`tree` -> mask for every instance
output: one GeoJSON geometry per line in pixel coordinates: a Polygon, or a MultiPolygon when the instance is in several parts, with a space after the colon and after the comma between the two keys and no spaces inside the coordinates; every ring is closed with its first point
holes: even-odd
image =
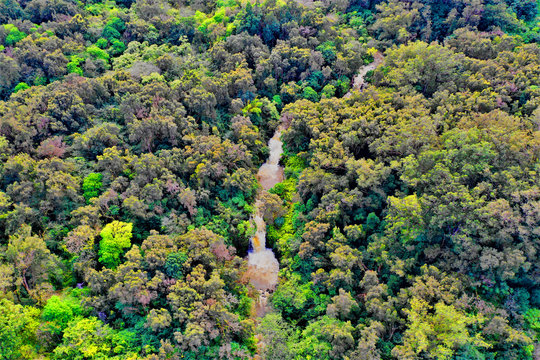
{"type": "Polygon", "coordinates": [[[129,139],[134,142],[140,142],[141,149],[146,152],[152,152],[156,143],[163,143],[166,141],[172,145],[177,145],[178,131],[178,126],[172,117],[168,116],[162,116],[153,113],[148,117],[140,120],[136,119],[131,122],[128,127],[129,133],[129,139]]]}
{"type": "Polygon", "coordinates": [[[351,360],[381,360],[381,352],[379,348],[377,348],[377,342],[380,341],[380,337],[384,330],[383,324],[377,321],[371,321],[370,325],[365,327],[360,331],[361,335],[357,347],[350,357],[351,360]]]}
{"type": "Polygon", "coordinates": [[[262,335],[264,340],[263,355],[265,359],[272,360],[286,360],[295,359],[294,346],[298,340],[293,328],[286,322],[283,319],[279,313],[269,313],[262,319],[257,329],[262,335]]]}
{"type": "Polygon", "coordinates": [[[6,299],[0,299],[0,358],[5,359],[21,360],[26,359],[35,359],[37,356],[36,347],[36,332],[39,326],[39,311],[37,308],[15,304],[6,299]]]}
{"type": "Polygon", "coordinates": [[[20,77],[19,72],[19,66],[17,62],[13,58],[9,57],[2,53],[0,53],[0,72],[4,75],[0,79],[0,96],[5,96],[11,92],[12,88],[18,81],[20,77]]]}
{"type": "Polygon", "coordinates": [[[385,66],[389,66],[390,71],[383,76],[385,80],[381,79],[382,66],[375,70],[374,77],[379,85],[386,84],[397,87],[404,87],[404,90],[416,90],[428,97],[433,95],[438,90],[447,89],[454,92],[460,84],[462,75],[458,70],[463,63],[462,55],[453,53],[452,51],[440,45],[421,42],[417,42],[407,45],[401,45],[397,48],[388,51],[385,61],[385,66]]]}
{"type": "Polygon", "coordinates": [[[90,199],[99,196],[102,185],[102,181],[103,175],[100,173],[92,173],[85,177],[83,181],[82,189],[84,193],[83,195],[87,202],[88,203],[90,199]]]}
{"type": "Polygon", "coordinates": [[[12,264],[15,276],[15,281],[17,286],[22,286],[27,294],[38,301],[42,296],[41,292],[46,289],[51,291],[51,287],[48,282],[48,278],[54,265],[54,257],[47,248],[43,239],[35,235],[31,235],[31,227],[27,225],[23,225],[18,232],[10,237],[6,253],[7,260],[12,264]]]}
{"type": "Polygon", "coordinates": [[[0,3],[0,19],[3,24],[9,22],[9,19],[13,19],[22,18],[24,14],[23,10],[18,1],[12,0],[2,0],[0,3]]]}
{"type": "Polygon", "coordinates": [[[468,326],[475,324],[481,324],[483,321],[481,317],[470,316],[459,311],[452,305],[447,305],[442,302],[435,304],[433,314],[428,313],[432,308],[428,303],[421,299],[413,298],[410,302],[411,308],[404,310],[408,317],[408,327],[404,334],[404,345],[396,346],[391,353],[399,359],[409,359],[415,355],[428,354],[438,360],[442,360],[451,359],[456,350],[466,346],[485,348],[489,347],[480,334],[471,335],[468,326]]]}
{"type": "Polygon", "coordinates": [[[57,157],[62,158],[66,151],[66,144],[63,142],[61,137],[52,137],[54,138],[49,138],[43,141],[37,149],[38,153],[41,157],[57,157]]]}
{"type": "Polygon", "coordinates": [[[303,358],[307,358],[311,357],[323,360],[332,359],[342,359],[344,355],[354,347],[354,340],[352,333],[354,329],[349,322],[345,322],[325,316],[310,324],[302,331],[302,339],[298,345],[298,353],[303,358]]]}
{"type": "Polygon", "coordinates": [[[525,314],[524,318],[528,327],[536,333],[536,339],[539,340],[540,338],[540,309],[536,308],[530,308],[525,314]]]}
{"type": "Polygon", "coordinates": [[[201,86],[195,87],[190,90],[186,97],[185,106],[190,110],[194,117],[201,118],[207,118],[214,119],[216,115],[215,111],[215,107],[217,103],[216,98],[213,94],[207,91],[201,86]]]}
{"type": "Polygon", "coordinates": [[[101,238],[99,252],[99,261],[103,263],[106,267],[115,268],[122,262],[120,258],[126,248],[130,248],[131,244],[132,232],[133,224],[118,221],[114,221],[106,225],[102,230],[100,234],[101,238]]]}
{"type": "Polygon", "coordinates": [[[389,203],[389,211],[386,220],[389,224],[387,228],[391,234],[398,237],[402,242],[407,243],[417,241],[417,238],[421,235],[425,228],[424,220],[422,216],[422,210],[416,195],[414,194],[401,199],[390,196],[388,199],[389,203]]]}
{"type": "Polygon", "coordinates": [[[68,325],[69,322],[82,314],[82,307],[80,303],[80,299],[72,296],[68,296],[61,298],[55,295],[48,299],[46,304],[43,309],[41,316],[42,319],[47,322],[49,330],[54,334],[60,335],[68,325]]]}
{"type": "Polygon", "coordinates": [[[53,359],[64,360],[71,360],[84,359],[95,360],[99,359],[110,358],[116,355],[122,355],[125,359],[134,355],[132,351],[135,340],[135,334],[128,331],[118,332],[110,328],[108,324],[103,324],[100,320],[94,317],[84,318],[85,319],[77,318],[73,319],[65,330],[62,341],[54,350],[53,359]]]}
{"type": "Polygon", "coordinates": [[[13,90],[13,93],[17,93],[17,92],[26,90],[27,89],[31,87],[27,84],[23,82],[19,83],[18,83],[13,90]]]}
{"type": "Polygon", "coordinates": [[[353,298],[349,292],[345,292],[343,289],[339,289],[339,294],[332,298],[332,303],[327,306],[326,314],[330,317],[339,319],[344,320],[348,320],[354,316],[352,316],[358,309],[358,304],[353,298]]]}
{"type": "Polygon", "coordinates": [[[283,201],[278,195],[265,192],[260,198],[260,210],[264,220],[268,224],[272,224],[276,219],[285,215],[287,210],[283,206],[283,201]]]}
{"type": "Polygon", "coordinates": [[[402,44],[414,39],[417,36],[416,31],[421,20],[419,9],[421,5],[417,2],[406,2],[395,0],[390,1],[377,5],[377,19],[373,26],[373,30],[379,34],[378,37],[383,40],[391,40],[399,44],[402,44]]]}
{"type": "Polygon", "coordinates": [[[66,74],[67,70],[68,59],[64,55],[59,49],[53,52],[46,55],[43,61],[43,66],[47,75],[49,79],[57,79],[66,74]]]}
{"type": "Polygon", "coordinates": [[[7,46],[12,46],[16,44],[18,42],[26,37],[27,35],[26,33],[19,31],[19,29],[15,26],[11,24],[2,25],[4,26],[8,33],[4,41],[7,46]]]}
{"type": "Polygon", "coordinates": [[[155,332],[164,329],[168,328],[171,324],[172,319],[170,313],[165,309],[152,309],[147,317],[147,326],[151,328],[155,332]]]}
{"type": "Polygon", "coordinates": [[[319,96],[315,90],[312,87],[308,86],[303,90],[303,98],[313,102],[317,102],[319,100],[319,96]]]}
{"type": "Polygon", "coordinates": [[[165,270],[166,274],[176,279],[181,279],[183,276],[184,269],[184,264],[188,258],[186,254],[182,252],[173,252],[175,253],[170,253],[167,257],[165,264],[165,270]]]}

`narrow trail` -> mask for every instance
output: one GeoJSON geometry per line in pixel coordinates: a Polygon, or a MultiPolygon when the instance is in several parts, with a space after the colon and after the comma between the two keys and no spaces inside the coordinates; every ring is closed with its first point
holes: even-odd
{"type": "Polygon", "coordinates": [[[259,169],[257,177],[262,189],[259,193],[255,205],[255,214],[254,219],[257,229],[255,236],[251,240],[251,246],[252,250],[248,253],[248,267],[247,274],[251,283],[259,291],[259,299],[256,308],[256,313],[257,317],[264,316],[270,309],[268,303],[268,297],[274,291],[278,281],[279,264],[272,250],[266,247],[266,225],[261,212],[261,196],[275,185],[283,180],[283,168],[279,165],[279,161],[283,152],[282,143],[280,139],[282,127],[279,127],[270,140],[268,145],[270,150],[269,158],[259,169]]]}
{"type": "Polygon", "coordinates": [[[368,72],[374,70],[384,61],[384,57],[381,52],[377,51],[374,55],[374,61],[367,65],[363,66],[359,68],[357,74],[353,77],[351,89],[344,97],[349,97],[353,94],[350,92],[354,90],[361,91],[366,86],[365,77],[368,72]]]}

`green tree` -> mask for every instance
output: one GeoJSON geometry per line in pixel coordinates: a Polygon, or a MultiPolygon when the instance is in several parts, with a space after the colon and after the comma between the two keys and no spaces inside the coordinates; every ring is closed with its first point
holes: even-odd
{"type": "Polygon", "coordinates": [[[111,47],[109,51],[111,55],[116,56],[120,55],[126,50],[126,46],[125,43],[119,40],[113,39],[111,42],[111,47]]]}
{"type": "Polygon", "coordinates": [[[310,101],[315,102],[319,101],[319,96],[315,90],[312,87],[308,86],[303,90],[303,98],[304,98],[310,101]]]}
{"type": "Polygon", "coordinates": [[[36,332],[39,326],[39,310],[34,307],[17,305],[6,299],[0,299],[0,359],[10,359],[14,360],[33,359],[37,358],[36,347],[36,332]]]}
{"type": "Polygon", "coordinates": [[[47,303],[43,309],[41,316],[42,319],[48,323],[50,331],[55,334],[61,334],[62,332],[74,318],[82,314],[81,300],[72,296],[60,297],[55,295],[48,299],[47,303]]]}
{"type": "Polygon", "coordinates": [[[184,264],[188,259],[187,255],[183,252],[173,252],[175,253],[170,253],[167,257],[165,264],[165,270],[166,274],[174,278],[179,279],[183,278],[184,264]]]}
{"type": "Polygon", "coordinates": [[[416,193],[403,198],[398,198],[391,196],[388,197],[389,207],[389,211],[386,220],[388,224],[387,228],[391,234],[398,237],[402,242],[406,243],[414,241],[421,235],[425,228],[424,222],[422,218],[422,210],[417,198],[416,193]]]}
{"type": "Polygon", "coordinates": [[[94,45],[90,45],[86,50],[90,55],[97,59],[101,59],[107,61],[109,60],[110,56],[107,52],[101,49],[98,46],[94,45]]]}
{"type": "Polygon", "coordinates": [[[4,28],[8,33],[4,41],[7,46],[12,46],[27,36],[27,34],[21,31],[15,26],[11,24],[10,24],[3,25],[4,28]]]}
{"type": "Polygon", "coordinates": [[[103,175],[100,173],[91,173],[86,177],[84,178],[83,182],[82,189],[84,193],[83,195],[87,202],[92,198],[99,196],[102,185],[102,181],[103,175]]]}
{"type": "Polygon", "coordinates": [[[536,308],[530,308],[525,314],[524,318],[528,327],[536,333],[536,339],[540,341],[540,309],[536,308]]]}
{"type": "Polygon", "coordinates": [[[117,332],[111,328],[107,324],[103,324],[100,320],[94,317],[83,319],[77,318],[70,322],[64,332],[62,343],[55,348],[53,358],[59,360],[70,360],[89,359],[87,360],[109,359],[116,355],[123,355],[122,358],[129,358],[134,355],[132,351],[135,338],[133,333],[125,331],[121,332],[117,332]]]}
{"type": "Polygon", "coordinates": [[[327,84],[322,90],[321,97],[324,98],[331,98],[335,96],[336,90],[335,86],[330,84],[327,84]]]}
{"type": "Polygon", "coordinates": [[[491,345],[487,344],[480,333],[471,336],[468,326],[481,324],[483,320],[481,316],[471,316],[459,311],[452,305],[447,305],[442,302],[435,304],[433,313],[429,313],[433,308],[424,300],[414,297],[411,301],[411,308],[404,311],[408,317],[408,327],[404,334],[404,343],[394,348],[391,354],[400,359],[406,359],[423,354],[427,355],[438,360],[446,360],[452,358],[456,350],[465,347],[487,348],[491,345]]]}
{"type": "Polygon", "coordinates": [[[121,19],[117,17],[112,17],[107,23],[103,30],[102,35],[105,38],[112,42],[114,39],[118,39],[122,37],[121,33],[125,31],[126,27],[126,26],[125,22],[121,19]]]}
{"type": "Polygon", "coordinates": [[[13,267],[17,286],[22,286],[28,295],[39,301],[45,295],[43,291],[51,290],[51,286],[48,282],[50,274],[51,276],[55,257],[50,252],[42,238],[31,234],[31,227],[27,225],[23,225],[18,232],[10,237],[6,253],[6,258],[13,267]]]}
{"type": "Polygon", "coordinates": [[[25,90],[29,88],[30,88],[30,86],[24,82],[19,82],[15,87],[13,91],[13,93],[17,93],[19,91],[25,90]]]}
{"type": "Polygon", "coordinates": [[[296,359],[318,359],[323,360],[336,359],[342,359],[345,354],[354,347],[354,339],[352,334],[354,329],[350,322],[345,322],[326,316],[324,316],[319,319],[309,324],[302,332],[302,338],[297,347],[298,354],[296,359]]]}
{"type": "Polygon", "coordinates": [[[283,319],[279,313],[269,313],[262,319],[257,329],[263,336],[265,346],[263,349],[264,358],[270,360],[287,360],[295,358],[294,347],[298,340],[298,337],[294,330],[294,328],[285,321],[283,319]]]}
{"type": "Polygon", "coordinates": [[[66,65],[67,67],[68,73],[75,73],[81,76],[83,75],[83,72],[81,68],[80,67],[80,63],[83,59],[75,55],[74,54],[71,58],[71,61],[66,65]]]}
{"type": "Polygon", "coordinates": [[[100,234],[102,239],[100,242],[99,257],[99,261],[103,263],[106,267],[113,268],[119,265],[121,261],[120,258],[126,248],[130,248],[131,244],[132,232],[133,224],[118,221],[114,221],[106,225],[102,230],[100,234]]]}
{"type": "Polygon", "coordinates": [[[103,38],[99,38],[96,42],[95,45],[101,49],[103,49],[107,48],[108,44],[108,43],[107,39],[103,38]]]}

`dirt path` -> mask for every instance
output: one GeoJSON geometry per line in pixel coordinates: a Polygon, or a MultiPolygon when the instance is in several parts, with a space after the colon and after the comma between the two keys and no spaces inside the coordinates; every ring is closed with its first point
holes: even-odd
{"type": "Polygon", "coordinates": [[[361,91],[367,85],[364,78],[368,72],[374,70],[384,61],[384,57],[381,52],[377,51],[374,56],[374,61],[367,65],[360,67],[356,75],[353,77],[351,90],[343,97],[348,97],[352,96],[351,91],[361,91]]]}

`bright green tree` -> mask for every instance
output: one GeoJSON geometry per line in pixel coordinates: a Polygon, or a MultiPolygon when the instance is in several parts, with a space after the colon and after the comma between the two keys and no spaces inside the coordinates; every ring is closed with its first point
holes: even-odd
{"type": "Polygon", "coordinates": [[[107,39],[103,38],[99,38],[96,42],[95,45],[101,49],[103,49],[107,48],[108,44],[108,43],[107,39]]]}
{"type": "Polygon", "coordinates": [[[118,358],[129,359],[134,354],[130,352],[134,338],[133,333],[125,331],[117,332],[94,317],[82,319],[78,318],[70,322],[63,335],[63,343],[58,346],[54,351],[53,359],[63,360],[96,359],[109,359],[116,355],[124,354],[118,358]]]}
{"type": "Polygon", "coordinates": [[[95,58],[100,59],[107,61],[108,61],[110,57],[108,53],[97,46],[95,45],[90,45],[86,50],[87,52],[95,58]]]}
{"type": "Polygon", "coordinates": [[[99,257],[99,261],[109,268],[114,268],[120,264],[120,257],[123,253],[125,249],[131,246],[132,231],[133,225],[130,223],[126,223],[118,221],[113,221],[104,227],[100,234],[102,238],[100,242],[99,257]]]}
{"type": "Polygon", "coordinates": [[[480,333],[471,336],[468,326],[481,324],[482,317],[471,316],[459,311],[452,305],[447,305],[442,302],[435,304],[434,308],[434,312],[432,312],[433,307],[423,300],[419,298],[413,298],[411,301],[411,308],[405,311],[408,316],[408,327],[404,334],[404,338],[403,345],[396,346],[391,353],[399,359],[408,359],[425,354],[431,358],[439,360],[444,360],[451,359],[457,350],[466,347],[472,348],[477,347],[490,347],[483,339],[480,333]]]}
{"type": "Polygon", "coordinates": [[[81,68],[80,69],[80,64],[83,59],[75,55],[74,54],[71,58],[71,61],[66,65],[67,67],[68,73],[75,73],[81,76],[83,75],[83,72],[81,68]]]}
{"type": "Polygon", "coordinates": [[[7,35],[5,39],[5,44],[8,46],[12,46],[27,36],[27,34],[23,32],[22,32],[15,26],[11,24],[5,24],[7,25],[3,25],[5,30],[7,33],[7,35]]]}
{"type": "Polygon", "coordinates": [[[14,89],[13,92],[16,93],[19,91],[25,90],[31,87],[26,83],[24,82],[21,82],[17,84],[14,89]]]}
{"type": "Polygon", "coordinates": [[[0,359],[10,359],[14,360],[31,359],[35,359],[37,355],[35,351],[36,331],[39,324],[38,320],[39,310],[33,307],[17,305],[6,299],[0,300],[0,359]]]}
{"type": "Polygon", "coordinates": [[[82,188],[84,192],[83,196],[84,196],[87,202],[92,198],[96,197],[99,195],[102,185],[102,177],[103,177],[101,173],[90,173],[83,181],[82,188]]]}
{"type": "Polygon", "coordinates": [[[303,98],[313,102],[318,102],[319,100],[319,96],[315,90],[311,87],[309,86],[305,88],[303,92],[303,98]]]}
{"type": "Polygon", "coordinates": [[[534,331],[535,331],[537,340],[539,340],[540,342],[540,309],[536,308],[530,308],[525,314],[524,318],[528,327],[534,331]]]}
{"type": "Polygon", "coordinates": [[[47,322],[51,331],[54,333],[61,333],[68,325],[71,320],[82,313],[82,307],[80,301],[81,300],[71,296],[62,298],[58,296],[53,296],[48,299],[47,303],[44,308],[41,316],[43,320],[47,322]]]}

